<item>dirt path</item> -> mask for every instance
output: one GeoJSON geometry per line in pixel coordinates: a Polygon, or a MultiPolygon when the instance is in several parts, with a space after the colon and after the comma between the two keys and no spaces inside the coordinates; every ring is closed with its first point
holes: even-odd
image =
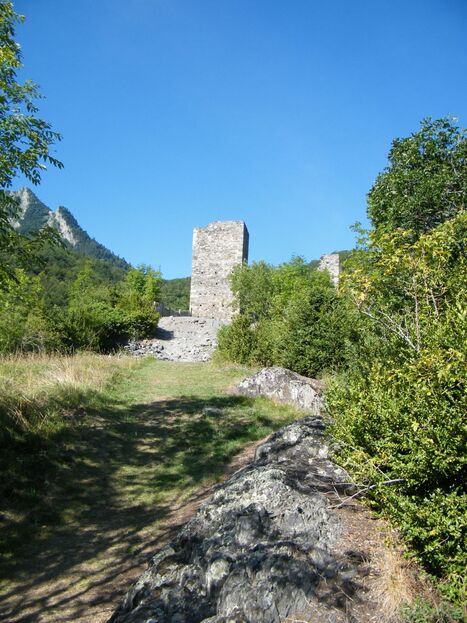
{"type": "Polygon", "coordinates": [[[0,621],[11,623],[50,623],[72,621],[100,623],[106,620],[132,582],[144,568],[148,557],[204,500],[218,481],[249,459],[252,441],[263,437],[294,417],[294,412],[247,399],[228,395],[228,386],[244,375],[244,371],[233,368],[220,369],[206,364],[184,364],[147,360],[116,386],[114,400],[92,412],[74,414],[79,420],[44,459],[42,477],[33,481],[26,478],[15,493],[18,502],[0,516],[3,542],[10,546],[0,557],[0,621]],[[21,502],[21,495],[39,480],[42,484],[32,504],[21,502]],[[228,462],[247,446],[233,462],[228,462]]]}
{"type": "MultiPolygon", "coordinates": [[[[119,399],[93,413],[79,414],[81,420],[71,436],[63,442],[43,476],[45,488],[28,512],[1,518],[11,536],[11,551],[0,563],[0,621],[11,623],[54,623],[58,622],[105,623],[132,583],[145,568],[149,556],[179,529],[211,494],[220,481],[249,461],[261,439],[299,414],[291,408],[228,394],[228,387],[244,375],[244,371],[232,369],[222,370],[202,364],[183,364],[155,361],[147,363],[125,383],[117,388],[119,399]]],[[[384,559],[379,548],[383,540],[375,523],[364,511],[341,509],[348,548],[363,551],[373,560],[384,559]]],[[[369,572],[366,590],[374,592],[383,564],[369,572]]]]}
{"type": "MultiPolygon", "coordinates": [[[[165,542],[187,521],[218,485],[214,484],[200,489],[181,503],[174,502],[165,508],[166,516],[161,520],[157,509],[145,526],[132,531],[126,530],[117,522],[113,529],[107,528],[103,543],[97,543],[100,537],[87,528],[81,535],[58,529],[49,537],[46,550],[56,552],[62,552],[61,558],[53,560],[39,544],[29,555],[30,568],[28,573],[17,579],[12,590],[1,593],[0,620],[12,623],[49,623],[61,621],[71,621],[83,623],[104,623],[118,604],[130,585],[146,567],[148,557],[165,542]],[[90,556],[80,562],[76,555],[83,539],[89,539],[87,551],[92,552],[94,542],[96,546],[96,557],[90,556]],[[79,562],[68,566],[69,559],[77,558],[79,562]]],[[[225,478],[252,459],[259,441],[248,444],[230,463],[225,471],[225,478]]],[[[107,511],[104,505],[95,509],[95,523],[105,525],[107,511]]]]}

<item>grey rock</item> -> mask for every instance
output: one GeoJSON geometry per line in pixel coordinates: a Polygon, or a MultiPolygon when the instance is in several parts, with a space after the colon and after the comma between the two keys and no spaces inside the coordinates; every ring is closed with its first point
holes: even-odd
{"type": "Polygon", "coordinates": [[[220,320],[178,316],[167,316],[160,319],[155,339],[149,340],[131,341],[125,348],[128,353],[134,356],[152,356],[162,360],[167,360],[193,362],[202,362],[209,361],[217,344],[217,332],[225,323],[220,320]]]}
{"type": "Polygon", "coordinates": [[[237,393],[247,396],[266,396],[276,401],[291,404],[298,408],[308,411],[315,415],[319,415],[324,405],[323,383],[317,380],[307,378],[282,367],[271,367],[262,369],[252,376],[241,381],[236,388],[237,393]]]}
{"type": "Polygon", "coordinates": [[[324,426],[321,418],[308,416],[280,430],[259,447],[254,461],[238,471],[224,484],[218,487],[211,499],[205,503],[170,543],[155,553],[147,570],[129,591],[108,623],[225,623],[229,622],[278,623],[298,612],[306,614],[317,601],[331,617],[336,608],[344,613],[348,600],[354,599],[359,587],[359,578],[363,572],[354,560],[334,556],[332,548],[341,532],[340,522],[336,514],[331,510],[325,493],[336,488],[346,494],[354,489],[346,472],[332,463],[328,456],[328,448],[323,436],[324,426]]]}

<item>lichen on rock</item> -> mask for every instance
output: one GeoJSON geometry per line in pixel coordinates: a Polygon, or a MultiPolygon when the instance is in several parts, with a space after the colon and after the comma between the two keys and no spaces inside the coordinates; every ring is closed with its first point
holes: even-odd
{"type": "Polygon", "coordinates": [[[308,416],[281,429],[257,449],[255,460],[235,473],[227,482],[219,486],[210,500],[204,504],[173,540],[154,555],[147,570],[130,590],[108,623],[225,623],[229,621],[259,623],[278,623],[297,613],[307,616],[317,604],[330,618],[312,619],[338,621],[358,589],[359,568],[355,561],[334,555],[333,548],[341,532],[341,524],[336,514],[330,507],[327,495],[331,490],[349,494],[354,488],[346,472],[332,463],[328,455],[328,446],[324,437],[324,424],[320,417],[308,416]]]}
{"type": "Polygon", "coordinates": [[[266,396],[276,401],[291,404],[300,409],[305,410],[315,415],[320,415],[324,404],[323,389],[323,383],[318,380],[308,378],[282,367],[267,367],[261,369],[255,374],[241,381],[236,388],[236,392],[242,395],[253,397],[258,396],[266,396]]]}

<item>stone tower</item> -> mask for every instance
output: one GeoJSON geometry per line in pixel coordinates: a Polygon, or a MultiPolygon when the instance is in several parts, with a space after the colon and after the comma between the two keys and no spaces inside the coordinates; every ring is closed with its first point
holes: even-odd
{"type": "Polygon", "coordinates": [[[322,256],[319,261],[318,270],[324,271],[328,271],[330,275],[332,283],[337,286],[339,282],[340,268],[340,263],[339,254],[335,253],[330,254],[326,254],[322,256]]]}
{"type": "Polygon", "coordinates": [[[190,300],[190,311],[193,316],[229,321],[232,317],[233,313],[232,305],[233,299],[229,281],[229,276],[236,265],[248,260],[248,251],[249,235],[245,223],[241,221],[216,221],[203,228],[194,228],[193,235],[192,269],[190,300]]]}

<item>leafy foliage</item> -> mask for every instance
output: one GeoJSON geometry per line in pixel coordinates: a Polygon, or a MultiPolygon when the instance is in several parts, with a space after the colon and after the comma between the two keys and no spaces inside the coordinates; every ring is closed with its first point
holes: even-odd
{"type": "Polygon", "coordinates": [[[67,314],[62,325],[64,336],[70,347],[106,351],[115,349],[129,338],[142,338],[154,335],[159,317],[154,306],[154,296],[158,289],[158,274],[146,265],[128,272],[124,281],[114,288],[106,283],[95,280],[90,266],[86,266],[78,275],[71,287],[67,314]]]}
{"type": "Polygon", "coordinates": [[[30,81],[20,83],[17,78],[17,72],[22,67],[20,49],[14,39],[14,25],[24,19],[15,13],[11,2],[3,1],[0,4],[0,190],[0,288],[8,287],[8,283],[16,277],[16,269],[29,266],[36,256],[36,251],[45,239],[53,240],[53,233],[43,230],[31,239],[27,238],[16,232],[11,223],[11,217],[17,213],[17,203],[5,190],[10,187],[15,176],[20,172],[34,184],[39,184],[46,163],[59,167],[63,166],[51,153],[51,147],[61,136],[53,131],[49,123],[37,117],[38,108],[35,102],[40,96],[36,85],[30,81]]]}
{"type": "Polygon", "coordinates": [[[238,315],[233,319],[232,323],[221,328],[218,334],[218,348],[221,356],[231,361],[242,364],[246,364],[250,363],[257,343],[255,332],[251,325],[250,321],[246,316],[238,315]]]}
{"type": "Polygon", "coordinates": [[[87,266],[91,267],[95,280],[102,282],[107,282],[109,286],[114,286],[124,279],[127,271],[111,260],[101,260],[88,257],[77,252],[70,248],[52,245],[44,245],[38,253],[41,262],[40,266],[32,266],[28,272],[32,275],[39,275],[42,286],[45,304],[48,309],[55,307],[67,308],[70,288],[79,273],[87,266]]]}
{"type": "Polygon", "coordinates": [[[342,365],[346,357],[346,352],[354,338],[349,307],[336,291],[326,273],[316,271],[301,258],[294,258],[290,261],[275,268],[263,262],[254,263],[250,266],[237,267],[232,273],[232,285],[239,314],[230,325],[221,331],[219,337],[219,351],[222,356],[235,362],[265,365],[283,365],[302,374],[318,375],[342,365]]]}
{"type": "Polygon", "coordinates": [[[2,292],[0,299],[0,352],[30,351],[53,350],[59,345],[59,338],[53,326],[47,315],[44,304],[42,287],[38,278],[29,276],[22,270],[18,268],[7,290],[2,292]]]}
{"type": "Polygon", "coordinates": [[[402,478],[397,488],[383,487],[377,492],[377,503],[397,521],[432,573],[449,577],[451,585],[458,590],[462,580],[466,494],[464,488],[466,472],[465,447],[465,415],[467,408],[465,377],[467,366],[467,289],[465,285],[466,259],[461,251],[465,240],[467,214],[462,213],[409,244],[410,232],[399,231],[377,238],[379,245],[371,242],[367,257],[348,274],[345,287],[362,312],[372,319],[380,348],[374,350],[338,383],[333,384],[328,393],[328,408],[335,421],[334,433],[345,444],[342,456],[357,478],[375,481],[402,478]]]}
{"type": "Polygon", "coordinates": [[[395,521],[429,571],[443,580],[442,587],[451,599],[462,601],[464,586],[467,505],[465,443],[467,348],[467,300],[465,243],[467,230],[467,215],[464,209],[466,164],[461,155],[466,140],[445,120],[423,124],[420,133],[397,143],[391,154],[393,169],[379,178],[369,197],[369,212],[374,218],[374,226],[361,241],[361,245],[348,260],[341,291],[361,315],[358,357],[330,385],[327,396],[328,409],[334,423],[333,432],[341,444],[340,459],[360,482],[376,484],[371,493],[372,503],[395,521]],[[394,480],[399,481],[389,487],[381,483],[394,480]]]}
{"type": "Polygon", "coordinates": [[[286,310],[284,332],[281,348],[282,353],[281,360],[284,366],[307,376],[316,377],[325,371],[334,370],[346,365],[347,360],[357,336],[352,319],[358,320],[347,303],[329,283],[329,276],[325,273],[315,272],[310,277],[304,288],[290,297],[286,310]]]}
{"type": "Polygon", "coordinates": [[[160,302],[162,302],[169,308],[175,310],[183,310],[185,311],[189,309],[190,288],[191,280],[190,276],[184,278],[180,278],[165,280],[164,278],[161,283],[160,302]]]}
{"type": "Polygon", "coordinates": [[[401,614],[403,621],[407,623],[463,623],[465,620],[465,612],[462,606],[453,605],[448,602],[444,601],[438,604],[434,604],[427,600],[418,598],[412,604],[408,604],[403,607],[401,614]]]}
{"type": "MultiPolygon", "coordinates": [[[[158,273],[146,266],[129,271],[123,281],[111,281],[99,261],[88,260],[78,271],[74,280],[68,282],[67,290],[58,294],[65,296],[60,308],[46,296],[42,285],[43,275],[28,275],[23,271],[18,271],[8,290],[0,295],[0,353],[14,352],[88,349],[98,351],[113,351],[130,338],[153,337],[159,318],[154,306],[155,296],[158,292],[160,279],[158,273]]],[[[74,264],[73,269],[77,270],[78,266],[74,264]]]]}
{"type": "Polygon", "coordinates": [[[466,131],[456,126],[453,119],[445,118],[440,120],[425,119],[418,131],[407,138],[394,140],[389,155],[389,165],[378,177],[368,196],[368,214],[376,230],[389,232],[399,227],[411,231],[413,236],[417,236],[437,226],[456,215],[460,210],[465,210],[467,190],[467,138],[466,131]]]}

